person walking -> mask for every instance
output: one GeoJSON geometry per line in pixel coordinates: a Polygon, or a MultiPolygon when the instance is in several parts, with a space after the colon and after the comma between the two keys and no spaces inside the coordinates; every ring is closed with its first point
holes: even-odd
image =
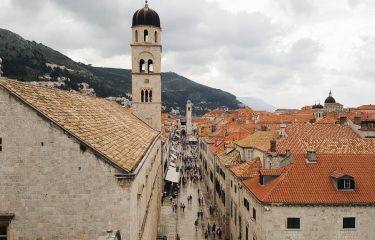
{"type": "Polygon", "coordinates": [[[197,218],[194,223],[195,227],[196,232],[198,230],[198,226],[199,222],[198,218],[197,218]]]}

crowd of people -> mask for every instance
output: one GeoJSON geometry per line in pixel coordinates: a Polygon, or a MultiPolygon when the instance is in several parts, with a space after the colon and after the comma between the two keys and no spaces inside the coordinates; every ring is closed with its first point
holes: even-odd
{"type": "MultiPolygon", "coordinates": [[[[200,188],[200,184],[203,180],[202,169],[199,163],[198,157],[197,146],[192,146],[181,141],[180,145],[175,146],[177,158],[177,164],[179,171],[179,183],[180,189],[185,188],[189,185],[197,188],[197,192],[196,199],[197,200],[193,199],[192,193],[187,194],[186,201],[186,205],[191,206],[196,201],[198,208],[195,221],[193,223],[197,232],[201,227],[204,239],[222,239],[222,230],[220,226],[212,220],[213,216],[213,208],[210,204],[208,211],[205,201],[204,194],[200,188]]],[[[179,201],[180,214],[184,214],[186,206],[184,202],[180,196],[179,201]]],[[[178,206],[174,198],[171,197],[172,209],[175,214],[178,210],[178,206]]],[[[179,239],[183,240],[179,234],[178,236],[179,239]]],[[[193,208],[189,207],[186,209],[189,210],[193,208]]]]}

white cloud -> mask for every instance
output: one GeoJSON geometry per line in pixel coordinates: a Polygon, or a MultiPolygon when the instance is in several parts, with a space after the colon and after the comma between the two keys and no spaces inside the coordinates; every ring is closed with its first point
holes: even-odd
{"type": "MultiPolygon", "coordinates": [[[[201,83],[228,91],[240,96],[259,97],[279,107],[300,107],[318,100],[323,101],[331,88],[337,101],[349,106],[353,106],[374,101],[373,94],[375,90],[374,81],[375,29],[375,2],[371,0],[266,0],[262,1],[252,0],[162,0],[151,2],[150,6],[160,14],[163,31],[163,71],[174,71],[201,83]]],[[[95,0],[45,0],[2,0],[0,11],[0,27],[13,31],[28,39],[40,42],[66,54],[75,60],[100,66],[129,68],[130,64],[130,29],[132,13],[143,5],[137,0],[124,1],[120,0],[105,1],[95,0]]]]}

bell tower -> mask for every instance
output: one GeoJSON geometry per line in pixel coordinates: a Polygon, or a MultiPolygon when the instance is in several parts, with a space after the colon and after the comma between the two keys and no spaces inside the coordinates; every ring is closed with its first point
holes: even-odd
{"type": "Polygon", "coordinates": [[[162,50],[161,41],[161,34],[160,19],[157,13],[153,10],[149,8],[147,0],[144,7],[135,12],[132,23],[132,42],[131,46],[132,54],[132,90],[133,112],[137,117],[141,119],[154,129],[161,132],[161,54],[162,50]]]}

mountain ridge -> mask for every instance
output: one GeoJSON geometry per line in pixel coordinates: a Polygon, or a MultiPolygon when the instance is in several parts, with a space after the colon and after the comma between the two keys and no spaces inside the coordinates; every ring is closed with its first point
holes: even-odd
{"type": "MultiPolygon", "coordinates": [[[[131,93],[131,70],[125,69],[97,67],[77,62],[51,48],[40,43],[33,41],[26,40],[20,36],[8,30],[0,29],[0,56],[3,60],[3,68],[4,76],[22,81],[39,81],[37,82],[50,81],[54,82],[63,81],[58,87],[68,90],[80,90],[82,83],[88,84],[95,92],[98,97],[122,97],[129,98],[129,93],[131,93]]],[[[173,72],[162,72],[162,96],[163,108],[165,112],[169,112],[173,110],[179,110],[181,114],[185,112],[186,101],[189,99],[194,103],[194,112],[199,115],[216,108],[222,108],[237,109],[241,104],[236,97],[232,94],[219,89],[212,88],[196,82],[173,72]]]]}

